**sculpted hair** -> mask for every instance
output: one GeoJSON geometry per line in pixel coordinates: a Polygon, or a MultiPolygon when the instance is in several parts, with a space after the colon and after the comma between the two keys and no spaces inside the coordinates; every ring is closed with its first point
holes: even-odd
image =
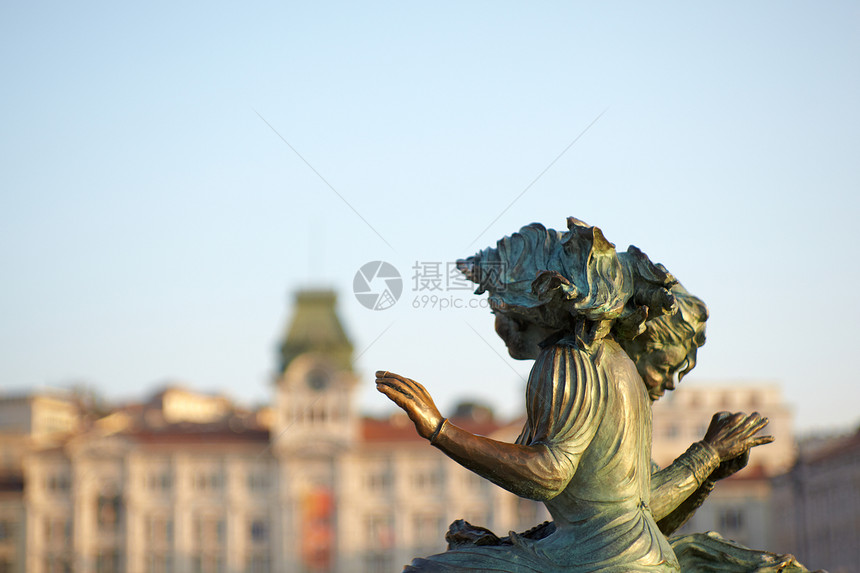
{"type": "Polygon", "coordinates": [[[709,315],[707,307],[703,301],[690,293],[680,284],[676,284],[672,289],[677,308],[676,312],[664,315],[647,322],[643,333],[632,340],[619,340],[621,345],[638,367],[640,362],[648,360],[651,353],[669,346],[680,346],[686,354],[686,364],[679,374],[679,381],[696,366],[697,350],[706,342],[705,325],[709,315]]]}
{"type": "Polygon", "coordinates": [[[533,223],[498,241],[495,248],[490,247],[469,258],[457,261],[458,267],[467,278],[478,285],[476,294],[489,293],[489,304],[493,311],[509,314],[519,319],[558,331],[562,335],[574,335],[585,345],[605,337],[611,330],[620,338],[633,338],[645,331],[644,323],[665,313],[675,311],[675,300],[669,288],[678,281],[661,265],[656,265],[636,247],[630,247],[626,253],[617,253],[614,245],[607,240],[600,229],[571,217],[567,219],[568,231],[561,232],[533,223]]]}

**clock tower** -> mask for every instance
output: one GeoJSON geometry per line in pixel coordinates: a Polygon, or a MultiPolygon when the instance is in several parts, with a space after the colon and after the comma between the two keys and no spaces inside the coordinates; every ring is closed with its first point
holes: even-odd
{"type": "Polygon", "coordinates": [[[303,290],[296,293],[293,314],[280,348],[275,400],[275,417],[270,433],[273,453],[278,467],[278,511],[275,537],[279,538],[277,558],[290,570],[329,571],[335,568],[339,545],[345,538],[339,534],[337,507],[344,502],[337,498],[344,489],[339,485],[350,478],[347,461],[359,437],[359,418],[354,405],[358,381],[352,366],[353,347],[336,313],[336,294],[329,290],[303,290]]]}
{"type": "Polygon", "coordinates": [[[283,454],[328,455],[350,448],[356,438],[358,419],[353,401],[358,381],[352,367],[353,347],[336,313],[336,294],[329,290],[304,290],[296,293],[294,313],[279,352],[280,362],[275,401],[276,414],[272,434],[274,448],[283,454]]]}

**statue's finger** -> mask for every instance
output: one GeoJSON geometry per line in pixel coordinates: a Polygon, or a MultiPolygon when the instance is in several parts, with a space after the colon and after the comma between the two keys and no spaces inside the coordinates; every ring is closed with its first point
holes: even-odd
{"type": "Polygon", "coordinates": [[[413,386],[415,394],[421,398],[425,403],[433,405],[434,403],[431,395],[423,385],[415,381],[411,381],[414,386],[413,386]]]}
{"type": "Polygon", "coordinates": [[[376,371],[376,377],[379,378],[392,379],[400,381],[405,382],[409,380],[409,378],[394,372],[390,371],[376,371]]]}
{"type": "Polygon", "coordinates": [[[751,434],[754,434],[761,430],[769,424],[769,419],[766,417],[762,417],[760,416],[758,420],[751,426],[751,434]]]}
{"type": "Polygon", "coordinates": [[[760,418],[755,418],[751,416],[743,416],[739,421],[737,425],[740,431],[747,431],[756,425],[760,422],[760,418]]]}
{"type": "Polygon", "coordinates": [[[385,387],[404,394],[411,394],[403,385],[401,381],[394,379],[386,378],[384,379],[377,380],[377,386],[385,387]]]}
{"type": "Polygon", "coordinates": [[[380,370],[375,373],[376,378],[389,378],[402,379],[405,378],[396,373],[387,370],[383,371],[380,370]]]}
{"type": "Polygon", "coordinates": [[[741,439],[746,439],[754,435],[763,429],[769,423],[768,419],[756,414],[751,416],[744,421],[739,428],[738,432],[740,435],[741,439]]]}
{"type": "Polygon", "coordinates": [[[389,382],[389,379],[385,379],[377,382],[377,389],[393,400],[397,401],[395,397],[401,396],[409,400],[414,400],[413,394],[398,384],[389,382]]]}
{"type": "Polygon", "coordinates": [[[396,402],[399,397],[400,393],[389,385],[379,382],[377,382],[376,386],[377,390],[385,395],[389,398],[396,402]]]}
{"type": "Polygon", "coordinates": [[[731,414],[725,411],[719,411],[713,415],[708,427],[706,431],[706,436],[717,436],[723,432],[723,420],[731,414]]]}
{"type": "Polygon", "coordinates": [[[378,385],[382,384],[390,386],[402,386],[402,382],[395,378],[389,377],[384,378],[377,378],[374,382],[378,385]]]}
{"type": "Polygon", "coordinates": [[[722,429],[725,435],[733,435],[743,430],[743,427],[747,417],[741,413],[735,413],[724,417],[722,429]]]}
{"type": "Polygon", "coordinates": [[[770,443],[774,441],[774,436],[762,436],[754,438],[750,441],[750,448],[770,443]]]}
{"type": "Polygon", "coordinates": [[[429,395],[426,390],[422,385],[415,381],[407,378],[403,378],[400,382],[404,388],[408,390],[416,399],[423,401],[427,401],[429,395]]]}
{"type": "Polygon", "coordinates": [[[410,387],[416,390],[424,390],[424,388],[421,384],[414,380],[407,378],[403,378],[402,380],[405,385],[410,387]]]}
{"type": "Polygon", "coordinates": [[[383,394],[400,408],[405,410],[407,401],[403,395],[397,391],[389,387],[381,385],[377,385],[377,390],[383,394]]]}

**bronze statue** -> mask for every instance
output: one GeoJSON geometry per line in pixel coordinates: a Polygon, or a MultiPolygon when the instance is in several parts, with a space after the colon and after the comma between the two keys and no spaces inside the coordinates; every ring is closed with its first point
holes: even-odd
{"type": "Polygon", "coordinates": [[[515,444],[504,443],[463,431],[440,414],[427,390],[416,381],[385,371],[377,371],[377,388],[406,411],[421,436],[465,467],[519,496],[543,501],[554,520],[524,533],[499,538],[489,531],[458,520],[448,533],[449,551],[413,562],[405,571],[652,572],[694,571],[708,565],[712,571],[806,571],[790,557],[752,551],[712,535],[688,536],[670,542],[666,536],[683,524],[702,503],[716,481],[744,467],[751,448],[771,442],[773,437],[756,435],[769,421],[758,414],[716,413],[703,440],[694,444],[667,469],[651,471],[651,404],[695,366],[697,348],[704,343],[705,304],[685,291],[663,266],[652,262],[634,246],[619,254],[598,229],[570,217],[566,233],[532,224],[458,264],[465,276],[478,284],[477,295],[488,291],[497,331],[514,359],[534,359],[526,394],[527,422],[515,444]]]}

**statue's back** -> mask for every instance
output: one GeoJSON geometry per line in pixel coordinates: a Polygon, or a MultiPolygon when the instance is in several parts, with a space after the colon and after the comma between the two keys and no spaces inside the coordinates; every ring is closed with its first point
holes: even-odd
{"type": "Polygon", "coordinates": [[[678,571],[677,561],[667,541],[657,527],[649,509],[651,425],[649,398],[633,363],[614,341],[604,339],[587,352],[564,344],[545,348],[532,369],[527,397],[529,420],[519,443],[545,443],[559,460],[559,471],[572,471],[573,475],[564,490],[546,504],[558,528],[553,535],[541,541],[541,551],[553,554],[557,565],[571,571],[597,571],[618,566],[627,571],[678,571]]]}

